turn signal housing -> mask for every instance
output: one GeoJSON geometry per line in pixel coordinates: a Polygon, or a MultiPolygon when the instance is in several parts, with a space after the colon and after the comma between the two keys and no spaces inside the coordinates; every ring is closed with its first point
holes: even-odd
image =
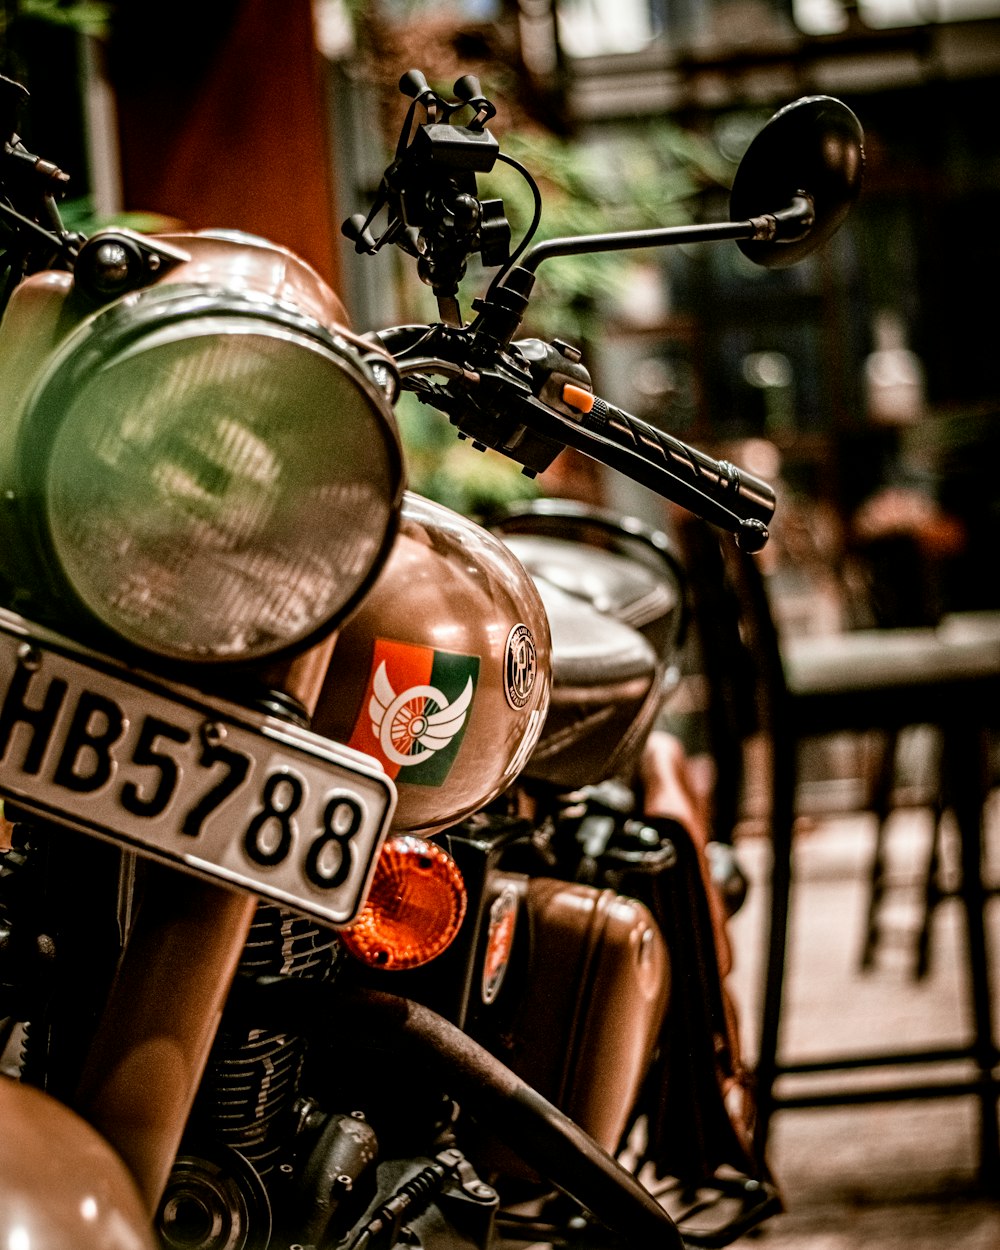
{"type": "Polygon", "coordinates": [[[338,932],[349,952],[368,966],[382,970],[397,971],[414,968],[433,960],[450,945],[461,925],[466,909],[467,891],[457,864],[443,848],[425,839],[408,835],[391,835],[380,854],[367,901],[354,922],[338,932]]]}

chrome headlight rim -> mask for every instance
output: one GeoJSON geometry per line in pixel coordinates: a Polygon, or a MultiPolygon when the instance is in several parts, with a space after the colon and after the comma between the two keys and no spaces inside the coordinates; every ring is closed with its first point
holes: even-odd
{"type": "Polygon", "coordinates": [[[294,306],[260,295],[213,286],[169,284],[139,291],[91,315],[68,335],[33,388],[20,419],[14,457],[14,486],[5,501],[17,517],[37,577],[24,605],[31,614],[37,598],[43,614],[63,629],[67,620],[84,636],[144,666],[169,671],[217,664],[232,669],[270,663],[301,653],[334,631],[357,607],[379,576],[396,537],[405,484],[403,451],[392,403],[399,381],[391,358],[378,356],[378,381],[369,361],[374,352],[348,332],[328,328],[294,306]],[[339,606],[304,633],[274,647],[250,654],[173,652],[128,636],[91,608],[62,568],[47,496],[47,474],[50,456],[75,392],[159,332],[204,320],[223,322],[232,318],[273,335],[287,335],[345,370],[374,411],[385,457],[387,523],[366,572],[339,606]]]}

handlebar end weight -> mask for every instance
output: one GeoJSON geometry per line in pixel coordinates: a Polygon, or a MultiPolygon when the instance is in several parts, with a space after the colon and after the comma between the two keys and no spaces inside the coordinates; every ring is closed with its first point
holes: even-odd
{"type": "Polygon", "coordinates": [[[766,525],[758,519],[749,518],[742,521],[737,536],[737,543],[741,550],[749,554],[754,554],[763,549],[769,539],[769,531],[766,525]]]}

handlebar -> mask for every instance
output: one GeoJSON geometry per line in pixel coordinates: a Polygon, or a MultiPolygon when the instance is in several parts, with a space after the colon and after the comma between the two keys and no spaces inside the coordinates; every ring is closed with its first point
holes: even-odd
{"type": "MultiPolygon", "coordinates": [[[[718,460],[592,394],[586,369],[563,355],[561,349],[535,341],[521,341],[518,354],[530,376],[470,366],[469,336],[460,331],[418,325],[397,327],[369,337],[393,356],[403,379],[437,373],[451,379],[443,389],[435,388],[420,397],[448,414],[462,436],[470,438],[479,451],[489,447],[521,463],[530,475],[545,470],[562,448],[570,446],[735,535],[742,550],[755,553],[764,547],[777,500],[769,484],[726,460],[718,460]],[[450,349],[451,360],[437,351],[450,349]]],[[[411,382],[408,389],[422,390],[411,382]]]]}
{"type": "Polygon", "coordinates": [[[718,460],[596,396],[590,409],[582,418],[583,427],[604,440],[603,461],[700,516],[736,533],[742,549],[754,551],[762,548],[768,537],[767,527],[775,511],[776,501],[773,489],[767,483],[726,460],[718,460]]]}
{"type": "Polygon", "coordinates": [[[718,460],[594,395],[574,388],[570,404],[583,407],[572,417],[537,399],[529,401],[533,414],[529,420],[533,429],[544,437],[569,445],[735,535],[743,551],[758,552],[768,540],[768,526],[777,504],[773,490],[766,482],[725,460],[718,460]]]}

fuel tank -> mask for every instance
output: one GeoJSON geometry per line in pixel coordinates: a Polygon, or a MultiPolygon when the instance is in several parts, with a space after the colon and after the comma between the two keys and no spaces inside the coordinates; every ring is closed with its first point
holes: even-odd
{"type": "Polygon", "coordinates": [[[398,537],[387,563],[370,593],[340,630],[312,724],[315,731],[375,756],[395,780],[399,797],[393,828],[401,832],[429,834],[459,822],[506,789],[518,774],[539,739],[550,699],[550,635],[546,612],[536,586],[512,551],[498,538],[456,512],[408,491],[404,497],[398,537]]]}
{"type": "Polygon", "coordinates": [[[0,1075],[0,1232],[0,1245],[35,1250],[157,1250],[151,1224],[134,1181],[119,1156],[88,1123],[46,1093],[0,1075]]]}

